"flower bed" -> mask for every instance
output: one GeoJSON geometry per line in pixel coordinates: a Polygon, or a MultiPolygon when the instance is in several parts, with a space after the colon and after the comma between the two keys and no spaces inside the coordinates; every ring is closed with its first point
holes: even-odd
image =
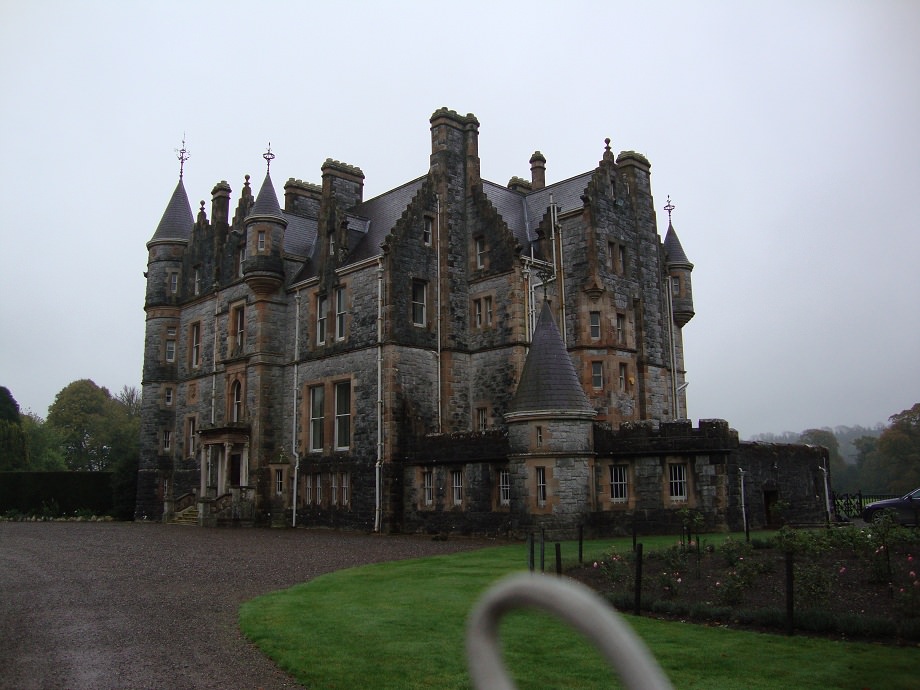
{"type": "MultiPolygon", "coordinates": [[[[865,529],[850,527],[819,531],[800,531],[784,528],[773,540],[749,542],[730,537],[717,546],[707,545],[706,540],[678,542],[670,548],[645,554],[642,561],[641,611],[692,621],[737,626],[789,630],[787,585],[791,574],[794,629],[809,632],[894,641],[920,641],[920,531],[901,528],[886,522],[865,529]]],[[[611,552],[601,560],[569,573],[602,593],[620,610],[632,612],[635,606],[636,556],[633,552],[611,552]]]]}

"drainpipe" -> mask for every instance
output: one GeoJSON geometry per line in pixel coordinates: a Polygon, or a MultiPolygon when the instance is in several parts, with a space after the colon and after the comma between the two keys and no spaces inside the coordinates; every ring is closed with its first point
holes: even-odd
{"type": "Polygon", "coordinates": [[[831,505],[829,493],[829,476],[827,466],[822,465],[818,467],[823,473],[826,521],[826,526],[829,527],[830,523],[831,505]]]}
{"type": "Polygon", "coordinates": [[[678,398],[677,370],[676,357],[676,349],[673,330],[674,326],[673,319],[673,297],[670,273],[665,278],[665,290],[666,294],[668,311],[667,315],[668,323],[669,354],[671,373],[672,412],[674,421],[680,418],[680,410],[678,398]]]}
{"type": "Polygon", "coordinates": [[[214,334],[212,360],[212,374],[211,401],[210,420],[212,427],[216,421],[215,416],[216,394],[216,367],[218,351],[218,338],[219,334],[218,319],[220,307],[220,301],[219,297],[215,297],[214,322],[214,334]]]}
{"type": "Polygon", "coordinates": [[[566,308],[564,278],[564,262],[562,230],[560,225],[558,229],[559,253],[559,264],[557,270],[556,263],[555,241],[558,222],[558,208],[554,201],[552,193],[550,195],[550,203],[553,234],[553,252],[554,272],[556,273],[559,287],[561,307],[561,325],[560,329],[562,336],[564,345],[567,345],[566,308]]]}
{"type": "Polygon", "coordinates": [[[292,527],[296,527],[297,521],[297,498],[299,467],[300,456],[298,452],[297,437],[297,415],[298,411],[297,398],[299,358],[299,329],[301,297],[299,289],[295,295],[295,325],[294,358],[292,389],[292,451],[295,461],[294,470],[292,504],[292,527]]]}
{"type": "Polygon", "coordinates": [[[437,352],[437,399],[438,433],[442,433],[442,354],[441,331],[441,248],[440,217],[441,213],[439,196],[436,195],[436,240],[437,244],[436,253],[436,281],[437,285],[436,306],[436,330],[437,352]]]}
{"type": "Polygon", "coordinates": [[[378,293],[377,339],[377,448],[375,470],[375,508],[374,531],[379,532],[381,528],[381,507],[382,495],[381,476],[383,456],[383,396],[382,391],[383,373],[383,358],[382,354],[383,346],[383,263],[382,256],[378,261],[377,273],[378,293]]]}
{"type": "Polygon", "coordinates": [[[739,467],[741,491],[741,505],[743,521],[744,531],[746,535],[748,532],[747,517],[746,513],[745,498],[745,490],[744,479],[745,471],[739,467]]]}

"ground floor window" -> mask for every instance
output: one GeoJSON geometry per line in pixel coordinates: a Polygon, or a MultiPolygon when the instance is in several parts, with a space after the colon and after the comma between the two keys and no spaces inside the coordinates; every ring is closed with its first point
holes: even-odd
{"type": "Polygon", "coordinates": [[[612,502],[617,503],[626,502],[628,499],[628,466],[624,464],[610,465],[610,497],[612,502]]]}
{"type": "Polygon", "coordinates": [[[346,472],[341,472],[340,477],[341,505],[345,507],[349,505],[350,497],[350,473],[346,472]]]}
{"type": "Polygon", "coordinates": [[[305,485],[304,498],[306,505],[311,505],[313,502],[313,478],[311,474],[305,474],[305,485]]]}
{"type": "Polygon", "coordinates": [[[673,463],[668,465],[669,479],[669,494],[671,499],[675,501],[686,501],[688,497],[687,490],[687,467],[685,463],[673,463]]]}
{"type": "Polygon", "coordinates": [[[455,470],[451,472],[452,478],[452,493],[453,503],[456,507],[462,505],[463,499],[463,474],[461,470],[455,470]]]}
{"type": "Polygon", "coordinates": [[[434,502],[434,491],[433,474],[432,470],[425,470],[423,473],[423,498],[425,506],[431,506],[434,502]]]}
{"type": "Polygon", "coordinates": [[[505,506],[510,505],[510,471],[507,469],[502,469],[499,473],[499,479],[500,505],[505,506]]]}
{"type": "Polygon", "coordinates": [[[284,473],[282,469],[275,469],[275,493],[278,495],[282,495],[284,492],[284,473]]]}
{"type": "Polygon", "coordinates": [[[546,474],[546,467],[536,467],[537,502],[539,506],[545,506],[547,497],[546,474]]]}

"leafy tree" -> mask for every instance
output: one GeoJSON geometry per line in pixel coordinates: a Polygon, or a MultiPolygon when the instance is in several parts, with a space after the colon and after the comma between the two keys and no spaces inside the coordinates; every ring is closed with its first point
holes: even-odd
{"type": "Polygon", "coordinates": [[[135,387],[130,387],[125,385],[117,395],[115,399],[122,407],[124,412],[130,418],[140,419],[141,407],[141,392],[135,387]]]}
{"type": "Polygon", "coordinates": [[[800,442],[806,444],[824,447],[828,449],[831,478],[836,473],[843,473],[845,470],[845,463],[839,451],[839,444],[833,431],[829,429],[808,429],[803,431],[800,438],[800,442]]]}
{"type": "Polygon", "coordinates": [[[125,386],[115,399],[116,414],[113,421],[112,443],[110,457],[110,467],[113,472],[113,510],[115,518],[128,520],[132,519],[135,507],[140,449],[139,445],[141,396],[137,388],[125,386]]]}
{"type": "Polygon", "coordinates": [[[92,380],[83,379],[73,382],[60,391],[49,409],[47,423],[59,432],[63,441],[64,460],[69,469],[96,471],[108,469],[112,442],[112,423],[116,410],[115,403],[106,388],[97,386],[92,380]]]}
{"type": "Polygon", "coordinates": [[[890,425],[881,434],[878,440],[878,450],[886,461],[888,491],[899,494],[907,492],[920,486],[920,403],[915,403],[912,408],[893,415],[889,419],[890,425]]]}
{"type": "Polygon", "coordinates": [[[27,468],[29,461],[27,445],[18,403],[6,387],[0,387],[0,471],[22,470],[27,468]]]}
{"type": "Polygon", "coordinates": [[[29,455],[29,463],[26,469],[30,471],[63,471],[67,469],[63,454],[63,441],[57,430],[34,413],[28,412],[22,416],[23,428],[26,438],[29,455]]]}

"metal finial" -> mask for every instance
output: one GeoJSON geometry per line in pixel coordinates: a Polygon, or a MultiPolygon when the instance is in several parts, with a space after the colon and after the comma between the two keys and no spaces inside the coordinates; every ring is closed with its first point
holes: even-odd
{"type": "Polygon", "coordinates": [[[263,154],[263,158],[267,161],[267,173],[270,172],[270,167],[271,161],[276,157],[271,151],[271,146],[269,141],[266,153],[263,154]]]}
{"type": "Polygon", "coordinates": [[[181,149],[176,150],[177,157],[180,162],[180,179],[182,179],[184,172],[184,162],[190,158],[190,153],[185,147],[185,132],[183,135],[182,145],[181,149]]]}
{"type": "Polygon", "coordinates": [[[666,206],[665,204],[664,209],[668,212],[669,221],[669,225],[671,225],[671,214],[675,207],[671,200],[668,194],[666,206]]]}

